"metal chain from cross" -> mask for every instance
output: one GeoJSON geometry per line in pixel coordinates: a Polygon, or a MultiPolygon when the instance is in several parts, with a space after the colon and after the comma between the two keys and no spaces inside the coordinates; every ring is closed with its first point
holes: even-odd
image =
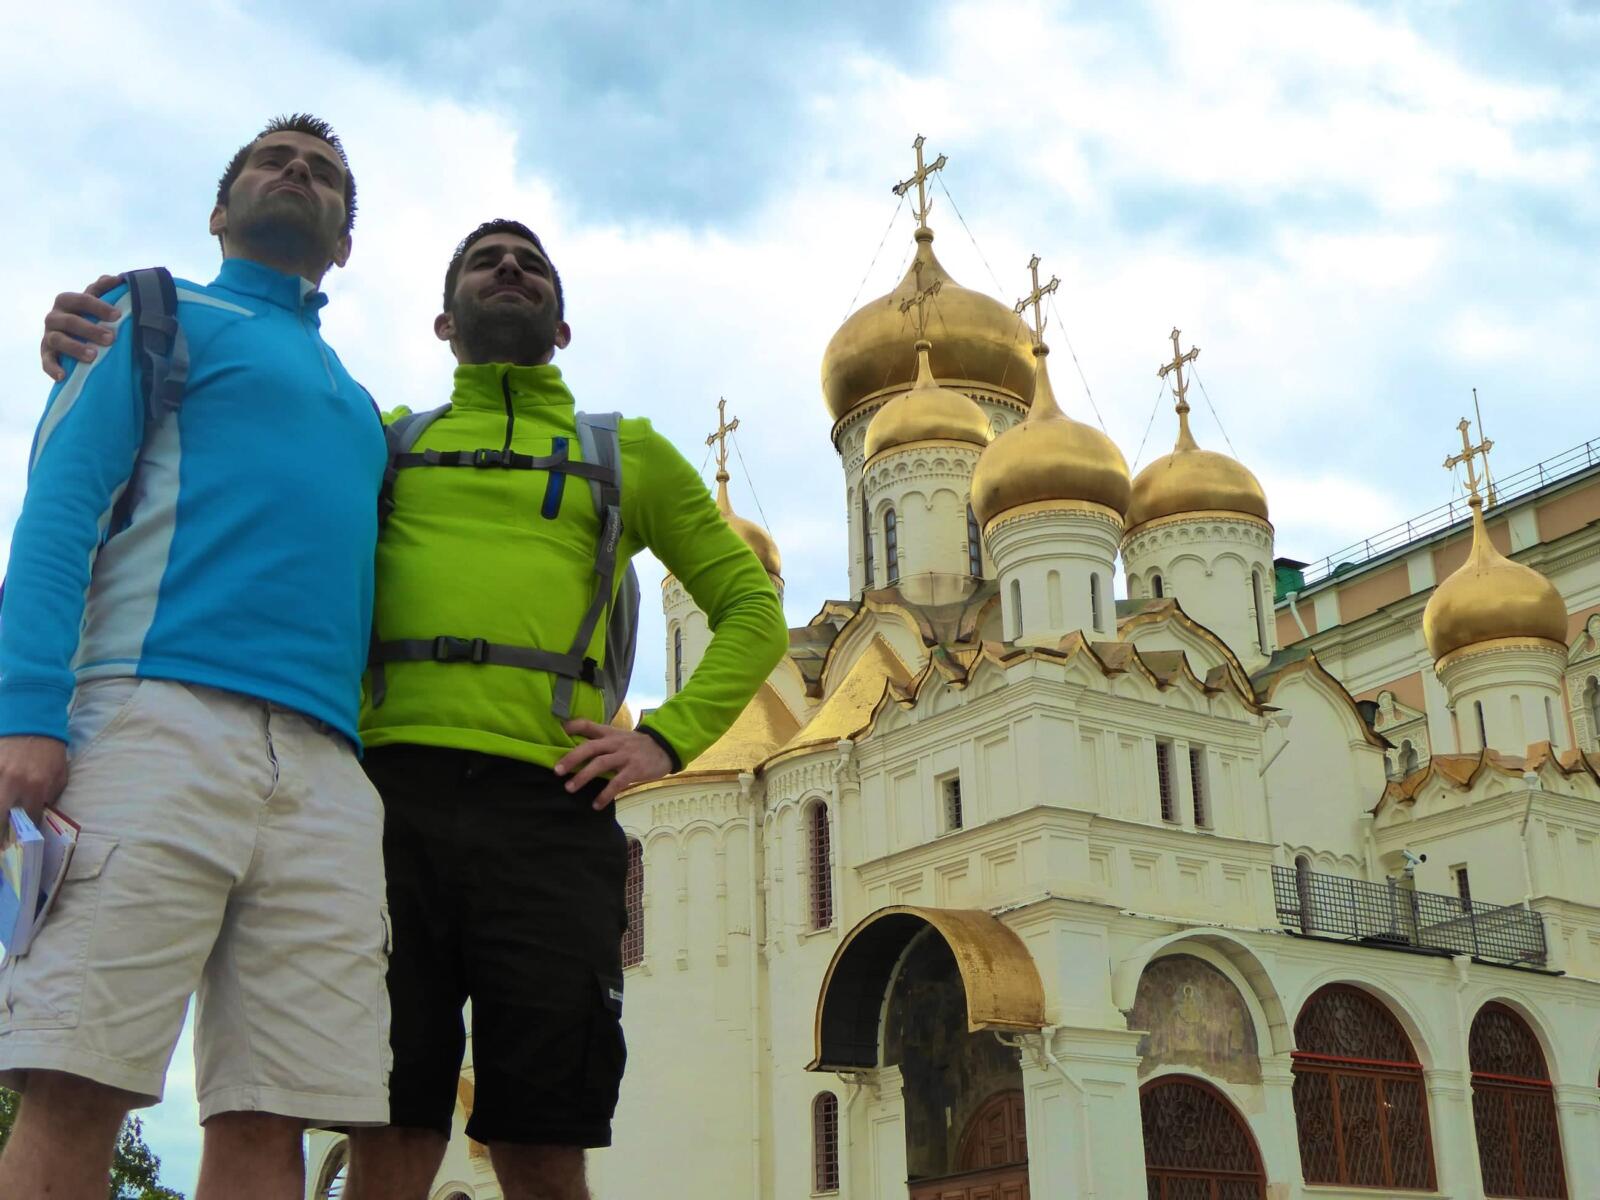
{"type": "Polygon", "coordinates": [[[921,287],[921,278],[924,264],[920,258],[914,262],[913,267],[916,278],[917,288],[912,295],[901,301],[899,308],[902,314],[906,314],[913,308],[917,309],[916,324],[917,342],[927,341],[926,304],[938,294],[942,286],[942,280],[936,280],[927,288],[921,287]]]}
{"type": "Polygon", "coordinates": [[[1033,254],[1028,265],[1031,274],[1032,288],[1029,294],[1018,300],[1014,306],[1013,311],[1020,316],[1024,314],[1026,308],[1031,304],[1034,311],[1032,326],[1035,350],[1043,346],[1043,333],[1045,321],[1041,308],[1041,303],[1045,297],[1056,292],[1060,284],[1059,278],[1053,275],[1047,284],[1040,285],[1038,268],[1041,260],[1038,255],[1033,254]]]}
{"type": "Polygon", "coordinates": [[[927,217],[931,209],[931,202],[927,195],[926,183],[933,173],[942,169],[947,163],[947,157],[943,154],[930,164],[924,165],[923,152],[925,138],[919,134],[913,142],[916,158],[916,170],[909,178],[893,185],[892,190],[897,196],[904,197],[914,185],[917,191],[917,199],[914,211],[919,229],[927,229],[927,217]]]}
{"type": "Polygon", "coordinates": [[[1469,434],[1471,427],[1470,423],[1464,416],[1456,426],[1461,436],[1463,449],[1460,454],[1449,456],[1443,461],[1445,469],[1453,471],[1456,466],[1464,464],[1467,470],[1467,484],[1470,494],[1469,505],[1479,506],[1482,502],[1479,492],[1480,483],[1475,468],[1474,459],[1483,457],[1486,479],[1488,466],[1487,457],[1494,444],[1491,440],[1482,437],[1477,445],[1471,445],[1469,434]]]}
{"type": "Polygon", "coordinates": [[[1158,368],[1158,376],[1164,379],[1171,373],[1175,373],[1174,393],[1176,397],[1176,407],[1179,414],[1185,414],[1190,410],[1186,398],[1187,384],[1183,375],[1183,365],[1197,360],[1201,348],[1195,346],[1185,353],[1180,349],[1180,332],[1175,326],[1170,335],[1173,347],[1174,359],[1158,368]]]}
{"type": "Polygon", "coordinates": [[[718,426],[715,432],[706,438],[705,444],[709,447],[715,446],[717,455],[717,482],[726,483],[730,478],[727,471],[728,450],[727,439],[740,425],[737,417],[730,422],[726,420],[726,399],[719,396],[718,407],[718,426]]]}

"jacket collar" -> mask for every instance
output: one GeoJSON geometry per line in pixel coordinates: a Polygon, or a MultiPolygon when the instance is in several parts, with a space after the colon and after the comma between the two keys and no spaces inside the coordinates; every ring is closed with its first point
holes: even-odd
{"type": "Polygon", "coordinates": [[[563,379],[560,368],[553,365],[522,366],[503,363],[459,364],[455,370],[452,403],[459,408],[488,409],[504,413],[508,395],[516,411],[554,407],[573,407],[574,399],[563,379]]]}
{"type": "Polygon", "coordinates": [[[248,259],[232,257],[225,259],[213,285],[240,294],[260,299],[292,312],[305,315],[315,323],[320,323],[319,310],[327,303],[328,297],[307,279],[283,273],[248,259]]]}

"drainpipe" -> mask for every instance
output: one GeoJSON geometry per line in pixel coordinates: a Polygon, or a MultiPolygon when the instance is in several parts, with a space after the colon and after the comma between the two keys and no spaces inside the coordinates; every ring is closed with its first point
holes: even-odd
{"type": "MultiPolygon", "coordinates": [[[[1093,1141],[1090,1120],[1090,1096],[1086,1089],[1066,1068],[1053,1053],[1050,1048],[1055,1033],[1059,1027],[1051,1025],[1041,1029],[1038,1035],[1039,1040],[1036,1050],[1037,1060],[1053,1069],[1067,1084],[1078,1097],[1082,1148],[1081,1158],[1084,1170],[1085,1183],[1082,1195],[1086,1200],[1098,1200],[1093,1162],[1093,1141]]],[[[996,1032],[995,1036],[1002,1044],[1020,1051],[1025,1044],[1026,1034],[1012,1037],[996,1032]]]]}
{"type": "Polygon", "coordinates": [[[854,1105],[866,1086],[861,1074],[856,1072],[842,1072],[838,1075],[845,1083],[848,1090],[845,1101],[840,1110],[838,1151],[839,1161],[840,1200],[846,1200],[855,1192],[852,1185],[851,1130],[851,1113],[854,1105]]]}
{"type": "Polygon", "coordinates": [[[850,764],[854,746],[853,741],[847,738],[839,740],[836,744],[837,759],[831,770],[832,793],[829,816],[832,827],[830,849],[834,922],[837,927],[842,929],[843,896],[842,839],[842,790],[844,776],[850,764]]]}
{"type": "Polygon", "coordinates": [[[749,888],[748,903],[749,937],[748,957],[749,963],[751,1071],[751,1197],[762,1195],[763,1163],[762,1094],[760,968],[760,910],[761,872],[758,868],[757,802],[753,792],[754,774],[747,771],[738,776],[741,802],[747,815],[749,888]]]}
{"type": "Polygon", "coordinates": [[[1299,591],[1289,591],[1285,596],[1293,619],[1300,632],[1303,639],[1309,638],[1310,635],[1298,611],[1297,604],[1299,591]]]}

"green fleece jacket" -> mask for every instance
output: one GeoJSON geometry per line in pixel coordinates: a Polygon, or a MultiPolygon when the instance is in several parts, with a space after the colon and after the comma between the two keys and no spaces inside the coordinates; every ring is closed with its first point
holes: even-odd
{"type": "MultiPolygon", "coordinates": [[[[598,521],[588,481],[536,470],[418,467],[397,472],[393,507],[377,548],[375,630],[380,640],[450,636],[567,651],[593,594],[598,521]]],[[[754,553],[727,524],[694,468],[643,418],[620,423],[623,526],[617,581],[627,558],[647,548],[677,577],[707,616],[714,638],[688,683],[641,724],[673,752],[678,768],[692,761],[726,731],[787,648],[787,629],[774,586],[754,553]]],[[[365,694],[359,730],[366,745],[421,744],[482,752],[552,766],[576,743],[551,712],[553,675],[510,666],[427,662],[388,663],[386,701],[375,709],[365,694]]],[[[567,438],[571,457],[580,458],[573,397],[555,366],[487,364],[457,367],[451,409],[424,431],[416,450],[510,449],[535,456],[552,454],[554,439],[567,438]]],[[[573,715],[603,722],[603,698],[597,688],[578,684],[573,715]]],[[[603,662],[605,628],[602,619],[588,653],[603,662]]]]}

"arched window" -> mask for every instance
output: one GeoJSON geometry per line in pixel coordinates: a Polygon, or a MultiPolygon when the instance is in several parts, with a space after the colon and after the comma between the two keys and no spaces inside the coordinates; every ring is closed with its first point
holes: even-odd
{"type": "Polygon", "coordinates": [[[1168,1075],[1142,1087],[1140,1097],[1149,1200],[1265,1200],[1266,1176],[1254,1138],[1234,1107],[1208,1083],[1184,1075],[1168,1075]]]}
{"type": "Polygon", "coordinates": [[[1490,1002],[1473,1019],[1469,1037],[1469,1062],[1472,1073],[1473,1104],[1478,1152],[1486,1193],[1495,1197],[1565,1198],[1566,1192],[1558,1123],[1551,1081],[1539,1043],[1523,1018],[1504,1004],[1490,1002]]]}
{"type": "Polygon", "coordinates": [[[1158,572],[1151,575],[1150,584],[1150,589],[1152,597],[1157,598],[1164,598],[1164,583],[1162,577],[1158,572]]]}
{"type": "Polygon", "coordinates": [[[1477,729],[1479,736],[1479,749],[1486,749],[1488,743],[1484,710],[1482,701],[1474,701],[1474,707],[1477,729]]]}
{"type": "Polygon", "coordinates": [[[827,804],[818,800],[806,810],[807,838],[807,874],[809,886],[809,914],[811,928],[821,930],[833,925],[833,913],[831,836],[827,804]]]}
{"type": "Polygon", "coordinates": [[[1252,570],[1252,605],[1255,615],[1259,650],[1263,655],[1270,654],[1267,630],[1263,576],[1259,567],[1252,570]]]}
{"type": "Polygon", "coordinates": [[[1389,1010],[1365,991],[1337,983],[1322,988],[1307,1001],[1296,1022],[1293,1096],[1305,1182],[1405,1189],[1434,1189],[1435,1177],[1423,1072],[1409,1038],[1389,1010]]]}
{"type": "Polygon", "coordinates": [[[313,1191],[314,1200],[340,1200],[344,1193],[348,1172],[348,1142],[341,1140],[327,1156],[319,1172],[317,1184],[313,1191]]]}
{"type": "Polygon", "coordinates": [[[813,1194],[838,1192],[840,1185],[839,1160],[838,1098],[831,1092],[822,1092],[815,1097],[812,1107],[813,1141],[813,1194]]]}
{"type": "Polygon", "coordinates": [[[645,943],[644,887],[644,858],[642,842],[630,837],[627,841],[627,867],[625,881],[625,901],[627,925],[622,942],[622,959],[624,967],[636,965],[643,960],[645,943]]]}
{"type": "Polygon", "coordinates": [[[1019,640],[1023,635],[1022,591],[1020,581],[1014,578],[1010,583],[1011,603],[1013,615],[1013,640],[1019,640]]]}
{"type": "Polygon", "coordinates": [[[898,518],[894,509],[890,508],[885,511],[884,522],[885,549],[887,569],[887,582],[891,585],[897,584],[899,580],[898,529],[898,518]]]}
{"type": "Polygon", "coordinates": [[[1408,739],[1402,742],[1399,763],[1400,773],[1403,779],[1417,770],[1419,761],[1417,752],[1412,742],[1408,739]]]}
{"type": "Polygon", "coordinates": [[[868,589],[875,586],[875,557],[874,536],[865,487],[862,494],[862,529],[865,585],[868,589]]]}
{"type": "Polygon", "coordinates": [[[682,690],[683,682],[683,632],[681,626],[674,625],[673,634],[673,694],[682,690]]]}
{"type": "Polygon", "coordinates": [[[1100,578],[1098,574],[1092,572],[1089,577],[1089,593],[1091,612],[1091,622],[1093,629],[1097,632],[1104,632],[1100,586],[1100,578]]]}
{"type": "Polygon", "coordinates": [[[969,503],[967,507],[967,542],[969,575],[975,578],[982,577],[982,552],[981,533],[974,510],[969,503]]]}
{"type": "Polygon", "coordinates": [[[1544,700],[1547,739],[1552,746],[1559,746],[1556,730],[1556,722],[1552,698],[1545,695],[1544,700]]]}

